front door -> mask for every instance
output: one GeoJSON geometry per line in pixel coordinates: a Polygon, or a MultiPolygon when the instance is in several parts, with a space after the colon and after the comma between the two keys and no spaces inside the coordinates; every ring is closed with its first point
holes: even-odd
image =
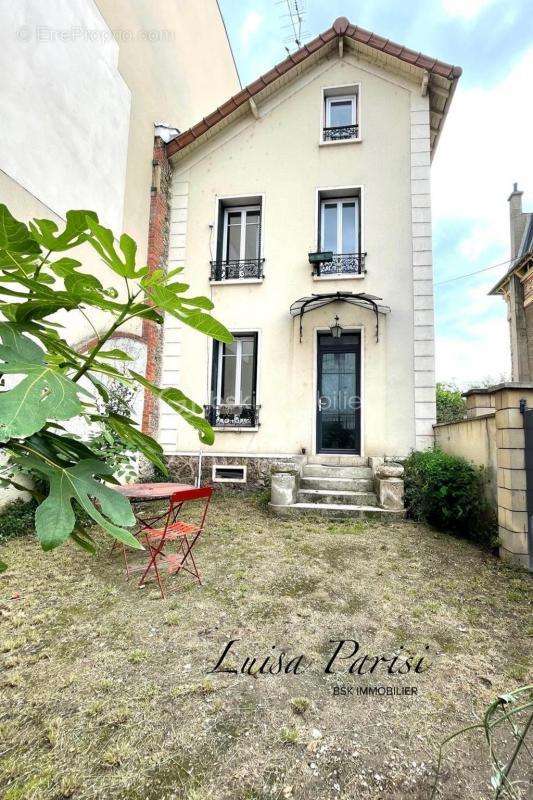
{"type": "Polygon", "coordinates": [[[329,333],[318,333],[317,394],[317,453],[336,453],[361,454],[361,429],[360,421],[361,409],[360,386],[360,334],[355,332],[343,333],[336,339],[329,333]]]}

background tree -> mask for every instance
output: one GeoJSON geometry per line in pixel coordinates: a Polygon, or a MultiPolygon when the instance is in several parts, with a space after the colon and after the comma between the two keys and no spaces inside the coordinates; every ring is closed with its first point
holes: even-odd
{"type": "Polygon", "coordinates": [[[436,410],[437,422],[455,422],[464,419],[466,414],[466,402],[460,389],[455,384],[438,382],[436,385],[436,410]]]}
{"type": "MultiPolygon", "coordinates": [[[[187,296],[189,286],[176,278],[183,269],[149,271],[145,265],[136,265],[136,243],[125,233],[116,241],[111,231],[100,224],[96,213],[82,210],[68,211],[63,231],[51,220],[35,219],[27,225],[13,217],[5,205],[0,205],[0,360],[0,455],[4,455],[0,478],[2,484],[25,490],[17,478],[19,472],[31,474],[47,487],[44,493],[33,491],[38,504],[35,514],[35,530],[44,550],[50,550],[70,538],[89,551],[95,551],[89,531],[75,527],[74,503],[80,506],[103,530],[132,547],[141,547],[128,529],[135,521],[128,501],[107,484],[114,482],[112,457],[108,460],[101,449],[70,434],[61,423],[81,416],[89,425],[99,424],[114,443],[122,443],[125,450],[139,451],[163,472],[167,472],[160,444],[139,430],[127,408],[113,409],[104,380],[114,380],[126,387],[144,387],[195,427],[203,444],[212,444],[215,436],[200,407],[178,388],[159,388],[129,367],[130,356],[122,350],[105,347],[115,332],[134,319],[147,319],[162,326],[164,313],[224,343],[233,341],[227,329],[209,314],[214,306],[208,298],[187,296]],[[96,334],[95,345],[83,354],[67,343],[56,313],[83,315],[91,325],[95,310],[106,312],[109,322],[104,331],[96,334]],[[83,271],[81,262],[66,254],[83,243],[93,248],[109,270],[110,286],[105,287],[95,275],[83,271]],[[116,290],[117,279],[122,283],[123,292],[116,290]],[[106,414],[100,414],[101,402],[106,406],[106,414]]],[[[72,331],[77,323],[67,324],[64,329],[72,331]]]]}

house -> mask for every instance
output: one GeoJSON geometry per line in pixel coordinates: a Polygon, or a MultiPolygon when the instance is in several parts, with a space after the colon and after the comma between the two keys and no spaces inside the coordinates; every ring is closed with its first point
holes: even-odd
{"type": "Polygon", "coordinates": [[[510,266],[507,272],[490,291],[490,295],[502,295],[507,304],[510,333],[512,380],[516,382],[533,382],[533,214],[522,211],[522,192],[515,183],[508,199],[510,216],[510,266]]]}
{"type": "MultiPolygon", "coordinates": [[[[392,459],[432,444],[435,415],[434,334],[430,167],[461,69],[388,41],[339,17],[330,28],[222,104],[194,126],[171,140],[161,154],[160,173],[169,179],[159,190],[163,202],[153,230],[169,225],[168,252],[161,250],[161,262],[168,260],[168,269],[184,266],[183,276],[194,294],[211,296],[217,317],[235,334],[231,346],[211,342],[169,318],[165,323],[161,360],[161,385],[177,385],[205,407],[205,414],[217,432],[214,446],[202,453],[204,475],[214,480],[255,483],[274,466],[316,462],[317,467],[343,463],[367,469],[369,457],[392,459]]],[[[162,408],[158,438],[176,467],[196,464],[199,454],[198,436],[173,413],[162,408]]]]}

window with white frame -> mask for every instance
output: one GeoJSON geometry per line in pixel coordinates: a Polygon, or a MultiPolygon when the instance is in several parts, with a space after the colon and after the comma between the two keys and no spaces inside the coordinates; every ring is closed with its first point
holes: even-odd
{"type": "Polygon", "coordinates": [[[260,206],[247,206],[243,207],[229,207],[224,209],[223,246],[223,260],[227,261],[242,260],[252,260],[260,258],[260,236],[261,214],[260,206]]]}
{"type": "Polygon", "coordinates": [[[336,89],[324,89],[324,116],[323,141],[330,142],[351,140],[359,138],[359,107],[357,87],[343,87],[336,89]]]}
{"type": "Polygon", "coordinates": [[[360,226],[360,204],[358,196],[337,198],[327,198],[321,200],[320,243],[320,251],[330,251],[334,254],[354,254],[359,252],[360,226]]]}
{"type": "Polygon", "coordinates": [[[365,272],[365,253],[361,253],[361,199],[360,190],[322,190],[319,194],[318,247],[324,258],[314,264],[314,276],[319,277],[349,277],[362,276],[365,272]]]}
{"type": "Polygon", "coordinates": [[[212,401],[209,407],[211,424],[220,427],[256,427],[258,423],[257,418],[258,408],[256,403],[257,385],[257,333],[235,333],[233,342],[229,343],[215,342],[213,350],[212,389],[212,401]]]}
{"type": "Polygon", "coordinates": [[[261,251],[261,231],[262,213],[261,202],[250,202],[242,202],[238,205],[225,201],[220,201],[216,261],[212,262],[212,272],[211,279],[215,281],[253,279],[263,279],[261,251]]]}

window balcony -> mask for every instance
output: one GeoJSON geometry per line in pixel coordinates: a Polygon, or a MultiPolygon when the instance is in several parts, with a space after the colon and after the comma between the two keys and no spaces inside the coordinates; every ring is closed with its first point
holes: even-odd
{"type": "Polygon", "coordinates": [[[251,259],[216,261],[211,261],[211,281],[217,282],[232,281],[262,280],[264,276],[263,270],[264,258],[251,259]]]}
{"type": "Polygon", "coordinates": [[[323,142],[329,142],[358,139],[359,135],[359,127],[356,123],[352,125],[345,125],[333,127],[323,127],[323,142]]]}
{"type": "Polygon", "coordinates": [[[323,260],[313,260],[313,274],[315,277],[358,276],[362,276],[366,273],[365,264],[366,253],[334,253],[329,259],[323,260]]]}
{"type": "Polygon", "coordinates": [[[205,417],[212,427],[216,428],[235,429],[253,429],[259,427],[259,414],[260,406],[255,404],[239,405],[229,405],[218,404],[204,406],[205,417]]]}

